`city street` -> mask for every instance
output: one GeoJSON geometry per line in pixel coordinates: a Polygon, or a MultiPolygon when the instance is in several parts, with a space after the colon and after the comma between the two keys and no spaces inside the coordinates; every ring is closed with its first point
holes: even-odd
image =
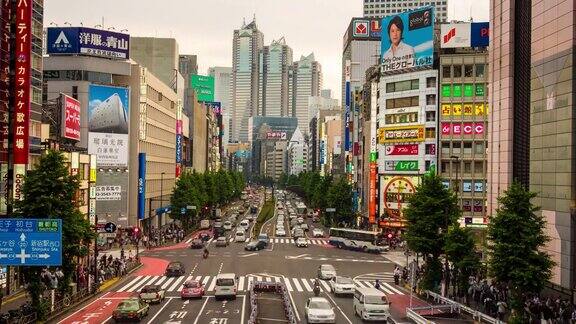
{"type": "MultiPolygon", "coordinates": [[[[338,275],[346,276],[354,279],[356,285],[363,287],[373,286],[376,279],[380,280],[382,289],[392,303],[392,316],[398,321],[404,321],[404,309],[409,303],[409,292],[393,283],[393,272],[394,264],[383,255],[376,255],[337,249],[329,245],[326,238],[310,238],[310,245],[306,248],[297,248],[290,237],[274,237],[275,228],[268,225],[276,223],[272,218],[262,230],[271,236],[271,241],[267,248],[255,252],[243,250],[246,243],[230,242],[227,247],[216,247],[213,240],[207,242],[210,255],[207,259],[202,259],[202,249],[193,250],[182,244],[169,248],[149,251],[142,253],[144,265],[142,269],[130,276],[102,295],[81,308],[71,311],[60,319],[58,323],[94,323],[111,322],[111,314],[120,301],[130,296],[137,296],[137,292],[147,284],[159,285],[166,290],[166,299],[158,305],[151,305],[149,316],[144,319],[145,323],[183,322],[190,323],[246,323],[250,313],[248,292],[251,281],[283,282],[286,286],[300,322],[305,322],[305,305],[307,298],[314,296],[313,289],[318,267],[322,264],[331,264],[336,268],[338,275]],[[238,278],[238,297],[234,300],[215,300],[214,295],[215,277],[222,273],[234,273],[238,278]],[[206,289],[205,297],[195,300],[182,300],[179,295],[184,282],[191,279],[200,281],[206,289]],[[185,265],[186,275],[178,277],[166,277],[163,272],[169,261],[180,261],[185,265]]],[[[321,281],[321,295],[327,298],[334,307],[338,323],[361,323],[360,319],[353,314],[352,297],[334,297],[326,281],[321,281]]],[[[320,225],[307,219],[308,226],[312,229],[320,225]]],[[[235,231],[228,231],[228,241],[235,231]]],[[[414,305],[420,305],[415,299],[414,305]]],[[[187,238],[188,243],[193,238],[187,238]]]]}

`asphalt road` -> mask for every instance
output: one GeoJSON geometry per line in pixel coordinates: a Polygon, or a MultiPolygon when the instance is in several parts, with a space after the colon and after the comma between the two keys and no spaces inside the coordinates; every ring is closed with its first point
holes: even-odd
{"type": "MultiPolygon", "coordinates": [[[[392,315],[397,322],[409,322],[405,317],[404,310],[409,302],[409,293],[393,283],[393,263],[386,259],[386,255],[375,255],[336,249],[327,244],[326,239],[310,238],[311,244],[306,248],[297,248],[288,237],[275,237],[275,217],[262,228],[272,239],[267,249],[256,252],[249,252],[244,250],[245,243],[230,242],[227,247],[215,247],[213,242],[209,243],[210,256],[206,259],[202,259],[202,250],[192,250],[181,244],[174,247],[142,252],[144,266],[140,270],[114,285],[107,292],[62,316],[56,323],[112,323],[111,314],[120,301],[129,296],[137,296],[137,292],[146,284],[158,284],[166,289],[166,300],[160,304],[151,306],[149,315],[141,322],[146,323],[163,323],[167,322],[223,324],[246,323],[250,315],[250,306],[247,291],[250,282],[255,281],[284,282],[288,289],[291,300],[296,311],[299,322],[305,323],[304,307],[307,299],[313,296],[313,284],[319,265],[327,263],[332,264],[337,270],[338,274],[354,278],[357,285],[364,286],[372,286],[375,279],[380,279],[382,288],[392,302],[392,315]],[[238,297],[234,300],[215,300],[214,295],[215,276],[221,273],[234,273],[238,278],[238,297]],[[203,298],[195,300],[180,300],[180,291],[183,283],[191,278],[201,281],[205,286],[206,294],[203,298]],[[175,278],[168,278],[162,275],[169,261],[180,261],[186,266],[186,275],[175,278]]],[[[325,297],[333,304],[337,318],[337,323],[361,323],[360,319],[353,314],[352,297],[336,297],[329,292],[327,283],[323,281],[321,295],[325,297]]],[[[308,219],[309,233],[317,226],[308,219]]],[[[235,233],[234,229],[228,232],[228,240],[235,233]]],[[[286,231],[289,236],[289,224],[285,224],[286,231]]],[[[415,300],[413,305],[420,305],[420,301],[415,300]]],[[[284,217],[288,220],[288,214],[284,217]]]]}

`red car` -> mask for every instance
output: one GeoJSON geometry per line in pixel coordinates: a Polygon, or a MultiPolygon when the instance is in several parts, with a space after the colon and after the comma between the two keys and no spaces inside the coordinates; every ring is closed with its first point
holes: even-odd
{"type": "Polygon", "coordinates": [[[183,288],[181,292],[181,297],[182,299],[189,298],[200,298],[205,295],[205,290],[203,286],[200,282],[194,280],[190,280],[186,282],[185,281],[183,288]]]}

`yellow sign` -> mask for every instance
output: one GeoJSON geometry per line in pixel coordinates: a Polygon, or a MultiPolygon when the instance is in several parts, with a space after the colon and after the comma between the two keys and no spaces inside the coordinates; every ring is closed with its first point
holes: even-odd
{"type": "Polygon", "coordinates": [[[487,113],[487,110],[485,105],[483,104],[476,104],[475,107],[475,115],[479,116],[488,114],[487,113]]]}
{"type": "Polygon", "coordinates": [[[467,103],[463,104],[463,114],[466,116],[472,116],[474,111],[473,106],[471,103],[467,103]]]}
{"type": "Polygon", "coordinates": [[[452,109],[450,104],[442,104],[441,106],[442,114],[443,116],[447,116],[451,115],[452,109]]]}
{"type": "Polygon", "coordinates": [[[454,116],[460,116],[462,113],[462,104],[453,104],[452,107],[452,111],[454,116]]]}
{"type": "Polygon", "coordinates": [[[378,143],[381,144],[391,143],[412,142],[420,142],[424,140],[424,126],[418,125],[420,126],[409,126],[389,128],[382,128],[378,129],[378,143]]]}
{"type": "Polygon", "coordinates": [[[451,116],[449,115],[458,116],[462,115],[467,116],[474,116],[472,115],[481,116],[489,114],[487,110],[487,105],[483,103],[464,103],[462,104],[458,103],[453,104],[441,104],[441,112],[443,116],[451,116]]]}

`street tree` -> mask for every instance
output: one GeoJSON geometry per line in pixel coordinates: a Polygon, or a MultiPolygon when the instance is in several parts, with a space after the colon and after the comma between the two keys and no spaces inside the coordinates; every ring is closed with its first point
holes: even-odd
{"type": "Polygon", "coordinates": [[[404,216],[407,222],[405,237],[409,248],[413,251],[422,255],[425,261],[424,272],[423,278],[421,284],[424,289],[436,289],[442,277],[442,266],[439,258],[444,252],[446,234],[449,227],[455,224],[461,213],[454,192],[444,187],[440,177],[432,174],[423,176],[421,184],[416,187],[416,192],[407,199],[408,205],[404,211],[404,216]]]}
{"type": "Polygon", "coordinates": [[[326,196],[326,207],[335,208],[337,212],[330,214],[325,214],[325,218],[329,225],[335,225],[339,226],[347,224],[349,226],[353,225],[354,217],[352,209],[353,200],[352,187],[345,177],[340,177],[328,188],[326,196]]]}
{"type": "Polygon", "coordinates": [[[554,264],[549,255],[541,250],[549,239],[544,232],[546,225],[545,220],[539,212],[539,208],[530,201],[537,196],[518,183],[515,183],[498,198],[499,206],[496,215],[492,217],[488,229],[488,237],[490,241],[488,248],[490,256],[488,266],[489,274],[495,281],[506,285],[510,292],[510,306],[514,314],[511,322],[522,323],[525,318],[523,304],[525,296],[539,293],[551,277],[551,270],[554,264]]]}
{"type": "MultiPolygon", "coordinates": [[[[62,219],[62,271],[64,275],[59,281],[58,289],[63,293],[69,292],[71,280],[76,269],[79,258],[86,257],[89,252],[88,248],[95,238],[95,234],[85,216],[78,209],[77,195],[80,187],[80,181],[78,176],[70,175],[68,167],[65,163],[65,157],[59,152],[50,150],[41,156],[34,169],[29,171],[24,178],[24,182],[21,190],[22,200],[15,202],[15,217],[22,218],[37,218],[62,219]]],[[[48,300],[41,298],[47,288],[41,281],[41,275],[42,267],[22,267],[22,272],[27,283],[27,290],[31,299],[32,305],[38,312],[40,319],[44,317],[49,309],[48,300]]]]}
{"type": "Polygon", "coordinates": [[[467,293],[469,286],[469,278],[477,272],[480,267],[480,258],[476,252],[474,238],[470,229],[461,227],[457,224],[450,227],[446,236],[444,245],[445,253],[449,261],[452,263],[454,276],[453,280],[455,291],[457,296],[462,297],[467,293]]]}

